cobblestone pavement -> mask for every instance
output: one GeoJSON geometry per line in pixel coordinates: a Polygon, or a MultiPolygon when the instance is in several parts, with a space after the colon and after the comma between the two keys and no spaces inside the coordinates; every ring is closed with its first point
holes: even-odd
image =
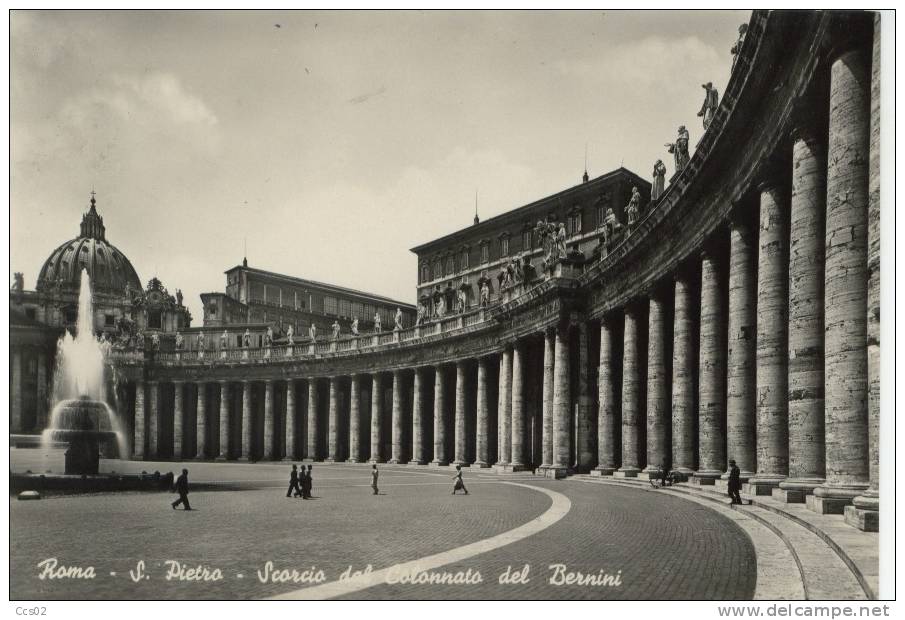
{"type": "MultiPolygon", "coordinates": [[[[473,470],[465,472],[471,496],[451,496],[451,471],[381,466],[381,496],[371,495],[367,465],[314,464],[314,500],[286,499],[288,464],[188,463],[191,482],[206,490],[191,492],[192,512],[173,511],[168,504],[176,497],[168,493],[131,493],[52,497],[26,503],[11,498],[11,599],[126,599],[265,598],[313,585],[314,581],[273,582],[274,571],[267,572],[268,560],[276,570],[322,573],[325,581],[334,581],[349,567],[359,571],[369,564],[376,570],[469,544],[519,527],[550,510],[551,498],[539,491],[505,483],[513,480],[558,491],[571,500],[571,509],[562,520],[532,536],[458,564],[445,566],[439,571],[479,570],[484,581],[476,585],[381,585],[349,594],[347,598],[581,598],[604,599],[659,598],[751,598],[755,577],[754,550],[743,531],[720,515],[681,499],[624,489],[522,476],[497,476],[473,470]],[[551,586],[547,582],[553,562],[596,575],[600,570],[620,576],[621,586],[551,586]],[[40,579],[39,561],[56,557],[59,566],[94,567],[95,579],[40,579]],[[223,573],[220,581],[166,580],[170,561],[223,573]],[[521,568],[525,564],[531,565],[528,584],[499,585],[496,578],[509,565],[521,568]],[[130,574],[143,559],[146,577],[134,582],[130,574]]],[[[106,463],[103,467],[120,471],[179,471],[180,463],[106,463]]]]}

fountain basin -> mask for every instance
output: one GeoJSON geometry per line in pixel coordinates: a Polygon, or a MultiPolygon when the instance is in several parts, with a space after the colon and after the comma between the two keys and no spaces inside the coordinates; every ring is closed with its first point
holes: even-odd
{"type": "Polygon", "coordinates": [[[77,399],[69,399],[62,401],[54,408],[51,427],[43,431],[43,439],[45,443],[57,442],[68,443],[68,448],[65,454],[65,475],[95,475],[99,473],[100,445],[118,440],[120,434],[113,429],[113,421],[109,407],[103,402],[95,401],[84,396],[77,399]]]}

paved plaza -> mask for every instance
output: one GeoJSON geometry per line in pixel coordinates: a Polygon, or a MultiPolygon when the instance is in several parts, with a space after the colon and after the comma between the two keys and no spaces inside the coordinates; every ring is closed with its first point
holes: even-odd
{"type": "MultiPolygon", "coordinates": [[[[193,512],[172,511],[169,505],[175,494],[155,492],[59,496],[28,502],[11,500],[11,597],[16,598],[58,599],[158,598],[162,599],[304,597],[439,599],[475,598],[554,599],[741,599],[753,596],[757,569],[753,545],[738,525],[706,507],[664,494],[570,481],[552,481],[530,475],[497,475],[486,470],[465,470],[470,495],[450,495],[452,470],[381,465],[380,496],[371,495],[368,465],[314,463],[314,500],[286,499],[289,464],[189,463],[193,512]],[[480,573],[479,584],[388,584],[328,591],[312,588],[317,571],[323,571],[322,584],[336,582],[345,569],[378,571],[431,556],[439,557],[424,574],[460,573],[460,579],[480,573]],[[59,566],[94,567],[95,579],[40,579],[39,562],[56,557],[59,566]],[[550,585],[552,564],[565,564],[563,571],[610,577],[606,585],[550,585]],[[222,580],[166,579],[173,561],[188,569],[221,570],[222,580]],[[528,564],[527,582],[500,585],[499,577],[506,569],[521,570],[528,564]],[[144,560],[144,577],[133,581],[139,560],[144,560]],[[298,580],[275,582],[294,571],[298,580]]],[[[102,468],[119,472],[179,471],[183,464],[103,461],[102,468]]]]}

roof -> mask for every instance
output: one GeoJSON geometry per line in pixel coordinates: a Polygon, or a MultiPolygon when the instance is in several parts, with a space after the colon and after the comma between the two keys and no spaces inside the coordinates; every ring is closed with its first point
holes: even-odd
{"type": "Polygon", "coordinates": [[[517,219],[538,207],[551,201],[567,197],[571,194],[580,194],[585,192],[589,189],[624,177],[640,185],[643,193],[645,187],[649,187],[650,183],[633,172],[623,167],[620,167],[612,171],[533,202],[492,217],[480,222],[419,245],[409,250],[417,254],[434,247],[453,241],[458,237],[470,236],[476,231],[492,228],[496,225],[508,219],[517,219]]]}
{"type": "Polygon", "coordinates": [[[373,301],[377,301],[410,309],[415,311],[415,306],[409,303],[403,302],[386,297],[358,290],[301,278],[286,275],[242,265],[238,265],[223,272],[228,274],[238,270],[242,270],[247,272],[285,281],[291,284],[321,289],[335,293],[360,297],[373,301]]]}

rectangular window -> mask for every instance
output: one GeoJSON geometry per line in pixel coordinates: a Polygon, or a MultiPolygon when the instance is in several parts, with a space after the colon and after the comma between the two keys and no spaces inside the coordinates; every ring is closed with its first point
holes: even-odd
{"type": "Polygon", "coordinates": [[[447,275],[449,275],[455,272],[455,268],[454,259],[451,255],[447,259],[446,271],[447,275]]]}
{"type": "Polygon", "coordinates": [[[502,237],[500,240],[500,254],[502,258],[509,255],[509,237],[502,237]]]}
{"type": "Polygon", "coordinates": [[[528,250],[532,249],[532,243],[533,237],[531,229],[524,229],[522,236],[522,244],[524,250],[528,250]]]}
{"type": "Polygon", "coordinates": [[[344,317],[349,317],[352,315],[351,308],[351,304],[350,300],[346,299],[340,299],[339,314],[344,317]]]}
{"type": "Polygon", "coordinates": [[[337,305],[337,298],[330,296],[325,296],[324,301],[324,313],[330,315],[337,315],[338,308],[337,305]]]}
{"type": "Polygon", "coordinates": [[[463,249],[461,256],[461,269],[463,270],[468,269],[469,265],[469,252],[467,249],[463,249]]]}
{"type": "Polygon", "coordinates": [[[114,315],[110,314],[105,314],[105,326],[110,327],[114,326],[115,322],[115,318],[114,315]]]}
{"type": "Polygon", "coordinates": [[[363,317],[363,307],[361,302],[353,301],[351,303],[351,316],[361,318],[363,317]]]}
{"type": "Polygon", "coordinates": [[[485,263],[489,262],[489,246],[486,242],[481,245],[481,263],[485,263]]]}

